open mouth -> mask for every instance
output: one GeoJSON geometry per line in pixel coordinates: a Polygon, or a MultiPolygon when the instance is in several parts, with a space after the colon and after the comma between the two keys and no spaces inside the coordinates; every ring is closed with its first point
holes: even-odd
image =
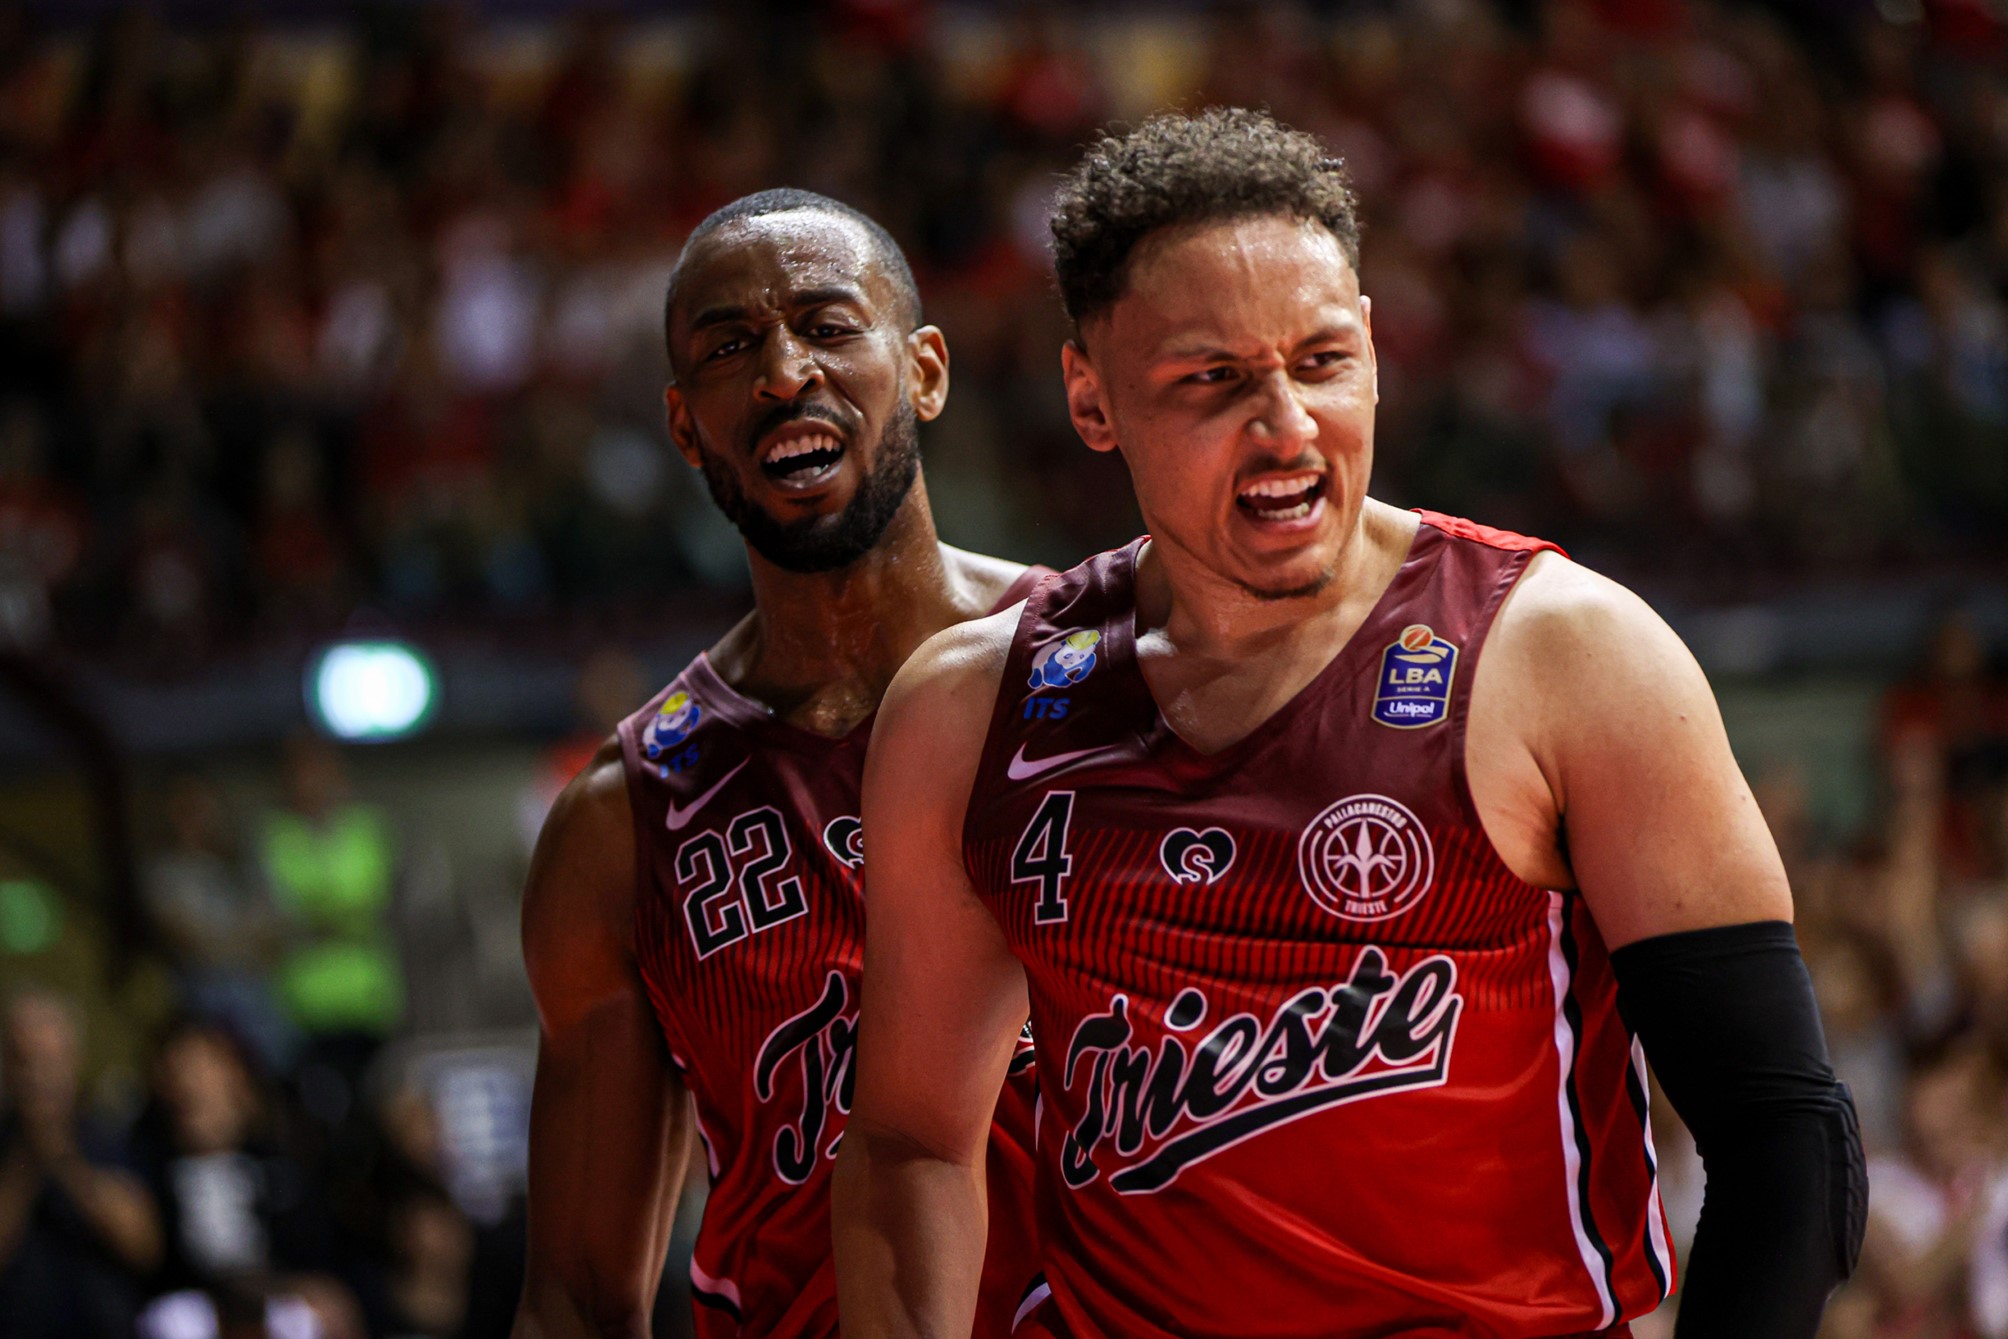
{"type": "Polygon", "coordinates": [[[1309,518],[1323,498],[1326,488],[1325,475],[1315,471],[1305,471],[1293,474],[1271,476],[1244,486],[1236,495],[1236,506],[1254,520],[1272,523],[1285,523],[1309,518]]]}
{"type": "Polygon", "coordinates": [[[834,430],[821,423],[810,422],[792,425],[777,432],[762,449],[759,456],[759,465],[767,477],[781,484],[798,487],[819,482],[826,478],[845,455],[846,447],[834,430]]]}

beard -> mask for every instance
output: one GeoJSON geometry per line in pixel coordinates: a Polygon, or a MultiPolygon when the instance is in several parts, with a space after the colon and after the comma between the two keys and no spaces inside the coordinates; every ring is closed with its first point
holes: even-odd
{"type": "MultiPolygon", "coordinates": [[[[901,395],[895,412],[882,432],[876,462],[845,507],[837,513],[781,522],[747,497],[736,473],[708,449],[701,452],[702,472],[714,501],[754,551],[778,568],[795,573],[819,573],[849,567],[875,548],[909,494],[919,474],[918,420],[912,405],[901,395]]],[[[755,440],[783,422],[809,417],[828,419],[828,415],[791,413],[758,426],[755,440]]]]}
{"type": "Polygon", "coordinates": [[[1266,602],[1276,602],[1313,597],[1323,592],[1336,577],[1336,567],[1328,566],[1310,581],[1294,587],[1280,589],[1255,586],[1239,579],[1235,582],[1245,593],[1258,600],[1266,602]]]}

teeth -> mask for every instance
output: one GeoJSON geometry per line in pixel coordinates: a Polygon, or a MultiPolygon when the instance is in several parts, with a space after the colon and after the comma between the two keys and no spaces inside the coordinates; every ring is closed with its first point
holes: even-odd
{"type": "Polygon", "coordinates": [[[1243,498],[1272,497],[1287,497],[1304,492],[1318,484],[1319,476],[1312,471],[1300,475],[1262,481],[1241,490],[1239,496],[1243,498]]]}
{"type": "Polygon", "coordinates": [[[1285,521],[1299,519],[1309,515],[1312,509],[1311,502],[1302,502],[1291,507],[1282,509],[1264,510],[1261,514],[1264,519],[1285,521]]]}
{"type": "Polygon", "coordinates": [[[764,463],[771,465],[820,451],[837,451],[840,444],[834,436],[822,434],[793,438],[779,444],[769,450],[763,458],[764,463]]]}

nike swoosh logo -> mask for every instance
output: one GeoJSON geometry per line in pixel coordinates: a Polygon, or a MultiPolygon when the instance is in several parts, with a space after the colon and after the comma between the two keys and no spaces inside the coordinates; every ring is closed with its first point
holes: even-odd
{"type": "Polygon", "coordinates": [[[1023,744],[1007,765],[1007,776],[1014,781],[1025,781],[1039,776],[1054,769],[1096,755],[1118,751],[1116,747],[1107,746],[1067,752],[1029,760],[1024,755],[1023,744]]]}
{"type": "Polygon", "coordinates": [[[665,821],[668,830],[675,831],[682,829],[749,761],[744,759],[686,807],[679,809],[673,801],[668,806],[665,821]]]}

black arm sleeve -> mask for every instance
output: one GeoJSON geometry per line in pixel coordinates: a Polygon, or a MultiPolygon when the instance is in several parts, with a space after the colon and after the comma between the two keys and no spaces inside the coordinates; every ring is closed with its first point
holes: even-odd
{"type": "Polygon", "coordinates": [[[1664,935],[1631,944],[1612,953],[1620,1011],[1640,1040],[1665,1092],[1695,1137],[1707,1176],[1703,1208],[1682,1284],[1676,1339],[1813,1339],[1828,1296],[1854,1269],[1866,1223],[1867,1183],[1860,1137],[1851,1096],[1832,1072],[1808,974],[1788,922],[1770,921],[1664,935]]]}

